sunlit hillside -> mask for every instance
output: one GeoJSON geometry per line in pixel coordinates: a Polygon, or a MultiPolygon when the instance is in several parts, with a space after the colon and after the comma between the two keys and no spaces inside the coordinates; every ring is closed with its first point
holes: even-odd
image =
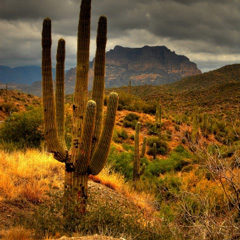
{"type": "MultiPolygon", "coordinates": [[[[55,160],[52,155],[44,151],[45,147],[42,135],[42,121],[36,122],[36,116],[41,116],[41,109],[30,107],[24,111],[12,113],[0,127],[1,145],[0,170],[1,180],[0,184],[1,236],[10,240],[20,236],[26,237],[21,239],[50,239],[54,237],[91,235],[95,234],[128,239],[204,239],[223,239],[238,236],[239,232],[239,203],[238,192],[240,188],[239,175],[239,126],[235,116],[230,123],[223,115],[220,117],[200,111],[178,111],[175,115],[173,110],[169,111],[167,105],[161,102],[161,124],[156,124],[156,111],[157,101],[153,102],[146,101],[135,95],[133,87],[132,94],[119,92],[120,99],[108,162],[103,171],[98,176],[90,176],[88,214],[84,217],[84,221],[73,218],[69,224],[65,225],[61,216],[57,213],[62,211],[62,199],[64,187],[64,165],[55,160]],[[146,153],[141,159],[141,166],[145,164],[145,170],[136,186],[133,182],[133,170],[135,125],[138,120],[141,124],[140,135],[140,151],[145,135],[147,139],[146,153]],[[156,143],[156,157],[154,160],[153,144],[156,143]],[[30,150],[29,146],[33,147],[37,150],[30,150]],[[19,145],[19,138],[24,144],[19,145]],[[26,130],[21,133],[20,129],[26,130]]],[[[71,137],[71,109],[67,103],[66,108],[66,140],[70,145],[71,137]]],[[[181,105],[183,102],[180,97],[177,104],[181,105]]],[[[220,114],[219,110],[215,109],[214,114],[220,114]]],[[[189,103],[188,109],[192,108],[189,103]]]]}

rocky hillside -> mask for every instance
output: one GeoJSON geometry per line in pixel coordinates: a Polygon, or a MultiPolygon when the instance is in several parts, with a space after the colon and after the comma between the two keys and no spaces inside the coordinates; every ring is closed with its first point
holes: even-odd
{"type": "Polygon", "coordinates": [[[217,87],[221,85],[226,85],[234,83],[239,83],[240,81],[240,64],[234,64],[230,65],[227,65],[218,69],[201,74],[196,76],[192,76],[184,78],[177,82],[172,84],[170,87],[179,91],[184,91],[195,90],[197,91],[202,90],[206,90],[213,87],[217,87]]]}
{"type": "MultiPolygon", "coordinates": [[[[202,72],[197,67],[195,63],[191,62],[187,57],[175,54],[175,52],[170,51],[166,46],[154,46],[156,47],[145,46],[141,48],[128,48],[117,46],[112,50],[108,51],[106,54],[106,88],[128,85],[130,80],[133,86],[149,84],[154,85],[173,83],[184,77],[200,74],[202,72]]],[[[68,70],[66,77],[66,93],[72,93],[73,91],[76,74],[75,68],[68,70]]],[[[90,64],[90,69],[89,73],[90,81],[89,87],[91,88],[93,79],[93,70],[94,60],[90,64]]]]}

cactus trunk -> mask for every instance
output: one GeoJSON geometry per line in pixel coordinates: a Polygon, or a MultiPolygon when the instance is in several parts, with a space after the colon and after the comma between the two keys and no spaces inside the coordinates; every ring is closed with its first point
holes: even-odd
{"type": "Polygon", "coordinates": [[[138,181],[140,176],[139,175],[140,164],[139,147],[139,134],[140,124],[138,121],[135,127],[135,135],[134,140],[135,144],[134,151],[134,159],[133,176],[133,181],[138,181]]]}

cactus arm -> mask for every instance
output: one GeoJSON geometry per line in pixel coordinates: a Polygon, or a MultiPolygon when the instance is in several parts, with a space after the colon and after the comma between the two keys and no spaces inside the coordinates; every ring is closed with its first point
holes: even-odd
{"type": "Polygon", "coordinates": [[[134,150],[134,158],[133,175],[133,181],[134,181],[138,180],[139,176],[140,161],[139,150],[139,134],[140,126],[140,122],[137,122],[135,128],[135,132],[134,143],[135,141],[134,150]]]}
{"type": "Polygon", "coordinates": [[[139,176],[143,175],[144,172],[146,167],[146,164],[144,163],[141,168],[140,173],[139,171],[139,176]]]}
{"type": "Polygon", "coordinates": [[[103,113],[104,99],[105,76],[105,53],[107,38],[107,19],[104,15],[99,18],[98,26],[97,39],[97,47],[94,66],[94,77],[93,88],[92,99],[96,102],[97,106],[96,120],[94,133],[93,136],[93,141],[92,145],[93,151],[99,140],[101,134],[102,126],[103,113]]]}
{"type": "Polygon", "coordinates": [[[77,55],[77,62],[76,79],[74,96],[73,107],[72,145],[71,150],[71,154],[75,162],[75,160],[77,153],[76,145],[79,145],[79,138],[81,137],[84,114],[86,108],[88,97],[88,81],[89,59],[90,33],[90,26],[91,4],[91,0],[82,0],[80,11],[80,14],[78,28],[78,32],[77,55]]]}
{"type": "Polygon", "coordinates": [[[42,41],[42,85],[43,97],[44,119],[44,128],[45,138],[47,143],[48,151],[54,153],[54,157],[61,162],[65,162],[68,155],[65,150],[61,145],[58,138],[57,133],[56,119],[55,112],[55,106],[53,88],[52,74],[51,53],[51,46],[52,42],[51,37],[51,18],[47,18],[43,20],[42,41]]]}
{"type": "Polygon", "coordinates": [[[145,156],[146,150],[147,137],[145,136],[143,140],[142,150],[141,155],[140,157],[143,158],[145,156]]]}
{"type": "Polygon", "coordinates": [[[56,59],[56,88],[55,92],[56,106],[56,114],[57,128],[59,140],[62,146],[66,149],[65,136],[64,116],[64,80],[65,82],[64,77],[65,73],[64,72],[65,52],[65,40],[63,39],[59,39],[58,44],[56,59]]]}
{"type": "Polygon", "coordinates": [[[91,147],[92,143],[92,137],[95,124],[96,110],[96,104],[93,100],[89,100],[87,105],[86,112],[83,125],[83,129],[80,147],[78,153],[75,166],[77,176],[83,174],[87,172],[90,160],[91,147]]]}
{"type": "Polygon", "coordinates": [[[116,93],[111,93],[109,98],[107,108],[107,112],[104,127],[98,144],[92,156],[90,163],[89,170],[91,174],[95,175],[99,173],[103,168],[105,163],[106,163],[109,152],[112,136],[115,120],[116,113],[118,104],[118,94],[116,93]]]}

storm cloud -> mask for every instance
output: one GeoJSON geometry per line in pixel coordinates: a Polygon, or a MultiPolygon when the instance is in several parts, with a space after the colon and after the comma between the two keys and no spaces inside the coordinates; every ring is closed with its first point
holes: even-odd
{"type": "MultiPolygon", "coordinates": [[[[200,69],[204,71],[217,68],[227,64],[240,62],[240,1],[236,0],[130,0],[92,0],[92,21],[91,44],[91,58],[93,58],[95,50],[95,40],[97,23],[99,15],[106,15],[108,18],[108,39],[107,50],[112,49],[115,45],[119,45],[127,47],[141,47],[145,45],[164,45],[178,54],[185,55],[192,61],[196,62],[200,69]]],[[[61,37],[65,38],[67,45],[67,52],[66,67],[69,68],[75,66],[76,60],[76,35],[80,3],[80,0],[27,0],[23,1],[17,0],[0,0],[0,30],[1,34],[0,43],[0,65],[14,66],[33,65],[40,65],[41,60],[41,36],[42,20],[47,16],[52,19],[53,43],[53,57],[55,53],[57,40],[61,37]]]]}

